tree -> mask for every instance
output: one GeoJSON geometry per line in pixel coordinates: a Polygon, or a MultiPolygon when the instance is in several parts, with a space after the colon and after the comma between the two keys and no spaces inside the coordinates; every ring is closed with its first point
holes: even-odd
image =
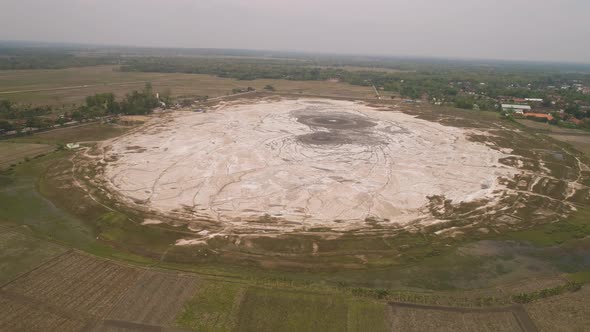
{"type": "Polygon", "coordinates": [[[157,98],[153,92],[152,87],[150,83],[146,83],[145,87],[142,92],[135,91],[127,95],[120,105],[122,113],[127,114],[139,115],[151,113],[153,109],[159,106],[159,102],[157,98]]]}
{"type": "Polygon", "coordinates": [[[405,97],[413,99],[417,99],[419,98],[421,94],[420,93],[415,87],[407,85],[405,85],[401,88],[400,93],[401,97],[405,97]]]}
{"type": "Polygon", "coordinates": [[[11,112],[14,104],[8,100],[0,100],[0,116],[5,116],[11,112]]]}
{"type": "Polygon", "coordinates": [[[14,130],[14,126],[13,124],[9,122],[4,120],[0,120],[0,131],[10,131],[14,130]]]}
{"type": "Polygon", "coordinates": [[[455,107],[465,109],[473,109],[474,105],[474,99],[469,97],[459,96],[456,98],[455,99],[455,107]]]}

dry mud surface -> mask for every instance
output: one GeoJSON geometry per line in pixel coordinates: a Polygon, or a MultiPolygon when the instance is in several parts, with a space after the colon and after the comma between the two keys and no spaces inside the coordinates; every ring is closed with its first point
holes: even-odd
{"type": "Polygon", "coordinates": [[[430,196],[443,196],[454,204],[482,200],[493,202],[501,191],[500,178],[512,178],[518,169],[498,162],[509,154],[468,139],[469,134],[483,134],[472,129],[458,128],[420,119],[397,110],[381,109],[350,101],[299,99],[295,100],[264,100],[246,104],[223,104],[205,113],[177,112],[153,121],[134,133],[110,141],[104,146],[106,166],[103,173],[108,187],[123,200],[162,215],[176,215],[189,219],[214,221],[233,231],[250,227],[249,221],[270,221],[263,228],[293,231],[317,227],[345,230],[364,228],[368,220],[399,226],[417,222],[426,223],[435,221],[428,208],[430,196]]]}

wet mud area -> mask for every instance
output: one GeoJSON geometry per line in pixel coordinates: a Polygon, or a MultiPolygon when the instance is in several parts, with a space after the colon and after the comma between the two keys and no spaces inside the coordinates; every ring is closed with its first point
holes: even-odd
{"type": "Polygon", "coordinates": [[[368,117],[346,112],[329,112],[300,111],[291,113],[299,123],[306,125],[314,132],[296,136],[299,143],[317,145],[337,145],[350,144],[373,145],[383,143],[375,133],[374,128],[378,125],[377,121],[368,117]]]}

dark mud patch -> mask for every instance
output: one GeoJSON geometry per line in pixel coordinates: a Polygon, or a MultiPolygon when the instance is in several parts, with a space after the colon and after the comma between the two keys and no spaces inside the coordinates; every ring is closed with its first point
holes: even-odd
{"type": "Polygon", "coordinates": [[[313,127],[319,127],[329,129],[344,130],[366,129],[365,128],[375,127],[378,123],[372,121],[368,118],[353,114],[341,112],[343,113],[324,113],[310,114],[308,113],[295,115],[298,122],[313,127]]]}
{"type": "Polygon", "coordinates": [[[321,145],[337,145],[352,144],[353,140],[348,136],[344,134],[336,132],[316,132],[297,136],[297,140],[302,143],[306,144],[321,145]]]}

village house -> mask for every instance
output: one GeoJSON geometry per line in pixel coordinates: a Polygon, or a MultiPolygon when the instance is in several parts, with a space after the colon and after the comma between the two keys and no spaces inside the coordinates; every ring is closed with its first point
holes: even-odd
{"type": "Polygon", "coordinates": [[[521,115],[532,110],[531,106],[527,105],[509,104],[502,104],[501,106],[503,111],[507,112],[511,112],[515,114],[519,114],[521,115]]]}

